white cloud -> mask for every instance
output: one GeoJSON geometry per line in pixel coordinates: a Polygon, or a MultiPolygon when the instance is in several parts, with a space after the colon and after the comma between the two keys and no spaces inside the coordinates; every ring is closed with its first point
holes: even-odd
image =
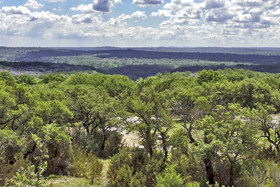
{"type": "Polygon", "coordinates": [[[2,13],[9,14],[29,14],[30,12],[31,11],[27,8],[22,6],[17,6],[19,7],[14,6],[8,7],[9,6],[5,6],[0,10],[2,13]]]}
{"type": "Polygon", "coordinates": [[[259,28],[264,27],[270,27],[270,25],[277,25],[279,22],[279,18],[276,17],[280,14],[279,6],[280,0],[265,0],[267,1],[259,0],[206,0],[203,2],[199,3],[192,0],[171,0],[171,2],[164,5],[163,9],[161,9],[156,12],[152,12],[150,16],[156,16],[169,19],[162,22],[159,26],[163,26],[177,24],[196,24],[198,20],[202,21],[206,23],[216,23],[223,24],[225,28],[229,26],[242,28],[251,27],[259,28]]]}
{"type": "Polygon", "coordinates": [[[224,7],[225,3],[225,1],[221,0],[206,0],[205,2],[201,3],[201,7],[205,9],[212,9],[224,7]]]}
{"type": "MultiPolygon", "coordinates": [[[[55,12],[32,10],[30,6],[10,6],[12,7],[5,6],[0,9],[0,31],[1,43],[3,38],[9,38],[11,42],[12,36],[19,38],[24,37],[24,41],[30,40],[44,42],[49,45],[55,45],[64,40],[67,45],[67,41],[76,42],[77,45],[118,45],[120,44],[129,46],[134,45],[138,46],[149,45],[173,45],[180,46],[195,45],[235,46],[242,45],[246,46],[259,45],[273,45],[277,46],[280,39],[280,11],[279,4],[280,0],[268,0],[264,1],[252,0],[207,0],[199,3],[192,0],[172,0],[164,5],[157,12],[152,12],[148,21],[152,21],[154,15],[163,18],[163,22],[152,27],[130,26],[130,23],[137,21],[142,24],[141,20],[147,20],[148,18],[144,11],[137,11],[129,15],[123,14],[104,21],[102,12],[111,11],[112,7],[121,2],[120,0],[100,1],[96,0],[91,4],[86,5],[82,4],[76,7],[72,7],[71,10],[80,12],[74,16],[59,15],[55,12]],[[98,3],[103,10],[97,10],[96,6],[98,3]],[[49,41],[60,41],[53,44],[49,41]]],[[[30,0],[27,2],[35,2],[35,0],[30,0]]],[[[56,11],[60,8],[56,7],[56,11]]]]}
{"type": "Polygon", "coordinates": [[[122,22],[128,19],[138,19],[142,18],[143,20],[147,19],[147,14],[146,16],[145,11],[137,11],[130,15],[127,15],[123,14],[118,17],[114,19],[115,18],[111,18],[107,23],[113,26],[126,26],[127,24],[126,22],[122,22]]]}
{"type": "Polygon", "coordinates": [[[209,10],[206,14],[206,21],[209,22],[226,22],[228,20],[233,18],[234,16],[225,9],[224,8],[221,8],[217,9],[213,9],[209,10]]]}
{"type": "Polygon", "coordinates": [[[164,18],[172,17],[174,15],[170,14],[173,12],[170,10],[158,10],[158,12],[153,12],[152,11],[151,16],[158,16],[164,18]]]}
{"type": "Polygon", "coordinates": [[[75,11],[80,11],[86,14],[90,14],[95,12],[93,8],[93,4],[87,4],[89,5],[82,4],[76,7],[71,7],[70,10],[75,11]]]}
{"type": "Polygon", "coordinates": [[[120,0],[94,0],[93,8],[95,11],[104,12],[111,12],[111,6],[112,8],[115,4],[119,4],[123,2],[120,0]]]}
{"type": "Polygon", "coordinates": [[[51,9],[54,11],[62,11],[62,8],[60,7],[56,8],[51,9]]]}
{"type": "Polygon", "coordinates": [[[73,23],[77,24],[86,23],[84,24],[98,23],[100,19],[100,17],[94,16],[89,14],[85,14],[81,15],[79,14],[77,15],[73,15],[72,18],[71,17],[73,23]]]}
{"type": "Polygon", "coordinates": [[[35,0],[28,0],[26,4],[24,6],[28,8],[35,9],[39,9],[43,7],[44,5],[39,3],[35,0]]]}
{"type": "Polygon", "coordinates": [[[45,1],[53,3],[58,2],[64,2],[66,0],[43,0],[45,1]]]}
{"type": "Polygon", "coordinates": [[[145,11],[138,11],[134,12],[131,16],[133,18],[143,18],[143,20],[147,19],[147,17],[145,13],[145,11]]]}
{"type": "Polygon", "coordinates": [[[192,0],[171,0],[171,2],[164,5],[164,9],[168,10],[175,11],[181,10],[187,7],[192,7],[194,3],[194,1],[192,0]]]}
{"type": "Polygon", "coordinates": [[[165,3],[164,2],[164,0],[133,0],[133,3],[138,5],[140,6],[144,6],[157,5],[165,3]]]}
{"type": "Polygon", "coordinates": [[[90,14],[98,12],[105,12],[103,13],[111,12],[111,7],[115,6],[114,5],[122,3],[122,1],[120,0],[94,0],[94,4],[89,4],[85,5],[85,4],[78,5],[77,7],[71,7],[70,10],[75,11],[80,11],[86,14],[90,14]]]}

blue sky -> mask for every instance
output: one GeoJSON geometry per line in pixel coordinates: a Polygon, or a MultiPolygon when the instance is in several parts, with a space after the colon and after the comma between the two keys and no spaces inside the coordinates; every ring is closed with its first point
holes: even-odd
{"type": "Polygon", "coordinates": [[[127,47],[164,46],[192,47],[201,46],[244,47],[279,47],[280,35],[280,0],[0,0],[0,46],[19,46],[62,47],[67,46],[78,47],[111,46],[127,47]]]}

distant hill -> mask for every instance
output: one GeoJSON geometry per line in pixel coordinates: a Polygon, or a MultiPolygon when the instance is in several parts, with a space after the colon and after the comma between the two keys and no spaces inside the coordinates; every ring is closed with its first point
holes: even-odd
{"type": "Polygon", "coordinates": [[[49,73],[68,72],[73,72],[73,71],[77,72],[90,71],[103,72],[91,66],[74,65],[68,64],[46,63],[48,62],[10,62],[0,61],[0,71],[11,71],[13,75],[27,74],[38,75],[44,73],[49,73]]]}
{"type": "Polygon", "coordinates": [[[0,61],[1,69],[9,69],[18,72],[24,71],[28,73],[31,72],[48,73],[57,72],[82,71],[94,71],[113,74],[119,74],[126,75],[134,79],[141,77],[143,78],[165,72],[188,71],[199,71],[203,69],[212,69],[214,70],[228,68],[239,68],[248,69],[256,71],[280,73],[280,48],[235,48],[205,47],[191,48],[187,47],[183,48],[178,47],[122,48],[109,46],[99,47],[73,47],[51,48],[29,47],[30,48],[18,47],[1,47],[0,49],[0,61]]]}

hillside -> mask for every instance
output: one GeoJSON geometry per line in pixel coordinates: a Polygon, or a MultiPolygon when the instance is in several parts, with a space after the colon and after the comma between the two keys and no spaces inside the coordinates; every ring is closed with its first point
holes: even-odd
{"type": "Polygon", "coordinates": [[[126,48],[106,47],[84,48],[26,48],[16,47],[14,48],[0,47],[0,57],[2,70],[10,70],[14,75],[26,73],[35,75],[36,74],[57,72],[82,71],[90,71],[94,70],[100,72],[111,74],[119,74],[128,76],[135,80],[140,77],[144,78],[155,75],[158,73],[173,72],[179,71],[180,72],[189,71],[196,72],[205,69],[211,69],[215,70],[227,68],[247,69],[255,71],[275,73],[280,72],[279,62],[280,64],[280,48],[188,48],[168,48],[164,47],[154,48],[126,48]]]}

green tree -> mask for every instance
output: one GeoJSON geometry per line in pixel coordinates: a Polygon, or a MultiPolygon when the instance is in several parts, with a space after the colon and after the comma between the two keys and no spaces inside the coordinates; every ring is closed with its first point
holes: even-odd
{"type": "Polygon", "coordinates": [[[113,145],[106,144],[109,139],[114,135],[118,136],[117,130],[119,129],[123,116],[125,119],[125,114],[119,101],[115,98],[110,97],[108,93],[103,89],[97,89],[91,86],[87,87],[75,86],[69,93],[71,100],[68,104],[70,109],[73,113],[75,122],[81,123],[86,131],[87,137],[91,140],[95,141],[94,143],[98,145],[99,151],[102,156],[103,153],[105,154],[106,145],[110,146],[115,149],[109,154],[115,153],[118,149],[120,139],[115,142],[111,142],[113,145]]]}
{"type": "Polygon", "coordinates": [[[261,133],[261,138],[262,138],[269,142],[268,143],[272,145],[274,149],[278,152],[279,155],[280,151],[280,129],[279,122],[274,120],[273,119],[270,115],[274,113],[277,110],[272,106],[268,105],[264,105],[258,104],[256,109],[253,110],[254,114],[255,114],[254,119],[255,123],[256,122],[261,133]]]}
{"type": "Polygon", "coordinates": [[[203,70],[198,73],[197,82],[200,84],[205,83],[214,82],[218,81],[222,79],[222,77],[218,71],[208,70],[209,71],[205,70],[203,70]]]}
{"type": "Polygon", "coordinates": [[[173,118],[171,112],[171,108],[172,104],[170,92],[167,90],[161,91],[161,81],[144,87],[141,81],[137,86],[136,90],[133,96],[126,100],[126,104],[128,109],[131,113],[139,118],[139,123],[131,123],[130,130],[136,130],[142,138],[142,144],[152,158],[157,138],[157,134],[159,135],[158,138],[161,142],[160,145],[164,153],[164,161],[166,161],[168,157],[169,137],[168,132],[173,126],[173,118]]]}
{"type": "Polygon", "coordinates": [[[4,71],[0,72],[0,80],[4,81],[6,85],[11,86],[15,86],[16,82],[14,77],[7,71],[4,71]]]}
{"type": "Polygon", "coordinates": [[[33,85],[37,83],[37,82],[34,76],[29,75],[25,74],[21,75],[16,79],[17,83],[25,83],[27,85],[33,85]]]}
{"type": "Polygon", "coordinates": [[[168,165],[170,166],[166,167],[165,172],[162,173],[157,175],[156,177],[157,181],[156,187],[183,187],[184,180],[180,174],[176,173],[175,167],[177,166],[173,165],[168,165]]]}
{"type": "Polygon", "coordinates": [[[42,83],[46,84],[52,82],[56,82],[60,83],[65,81],[66,80],[65,76],[57,74],[58,75],[51,74],[48,74],[44,75],[41,81],[42,83]]]}
{"type": "Polygon", "coordinates": [[[215,115],[207,116],[198,122],[197,129],[203,131],[203,143],[201,143],[201,149],[203,152],[205,158],[212,162],[217,159],[221,166],[218,172],[220,175],[224,175],[223,180],[218,182],[225,185],[233,186],[238,178],[242,175],[242,171],[245,169],[246,165],[250,164],[254,162],[254,153],[257,149],[257,135],[256,133],[257,129],[255,123],[251,119],[253,115],[248,108],[242,108],[238,105],[234,104],[228,104],[228,110],[222,106],[217,106],[217,111],[213,114],[215,115]]]}
{"type": "Polygon", "coordinates": [[[195,138],[194,140],[192,133],[193,129],[193,126],[196,120],[202,117],[210,110],[209,107],[209,103],[207,99],[204,97],[198,95],[200,94],[190,89],[178,88],[174,90],[173,95],[174,104],[172,108],[172,113],[176,115],[179,119],[183,121],[183,125],[182,126],[187,130],[187,134],[190,142],[191,143],[195,142],[195,138]]]}

